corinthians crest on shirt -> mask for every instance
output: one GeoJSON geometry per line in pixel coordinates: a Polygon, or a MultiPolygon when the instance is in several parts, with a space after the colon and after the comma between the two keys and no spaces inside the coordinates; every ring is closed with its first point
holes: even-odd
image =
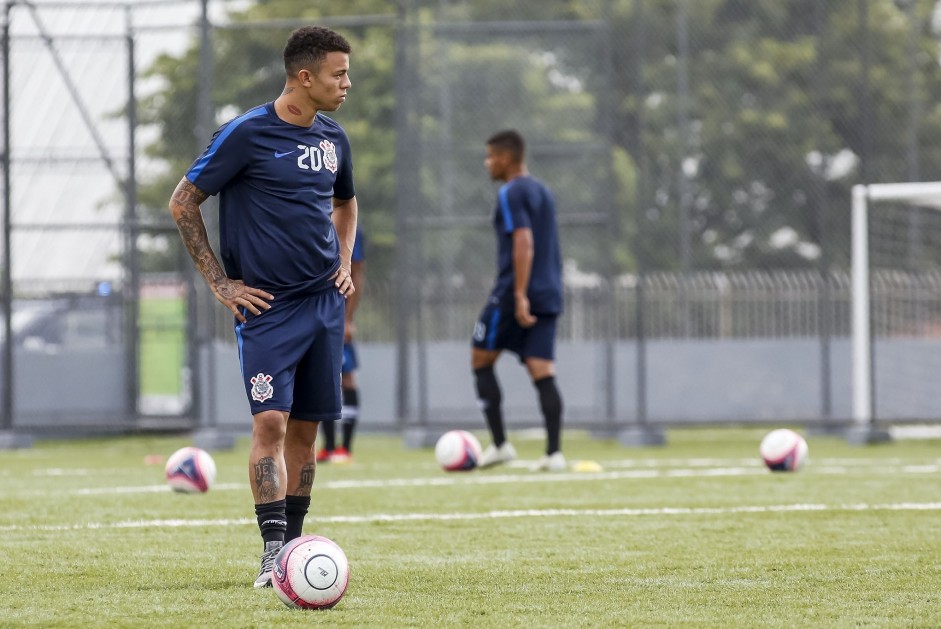
{"type": "Polygon", "coordinates": [[[319,147],[323,152],[323,162],[325,167],[332,173],[336,173],[338,169],[338,161],[335,144],[325,139],[319,143],[319,147]]]}
{"type": "Polygon", "coordinates": [[[252,384],[251,393],[252,399],[257,402],[264,402],[272,397],[274,390],[271,384],[272,376],[260,373],[255,376],[250,378],[250,383],[252,384]]]}

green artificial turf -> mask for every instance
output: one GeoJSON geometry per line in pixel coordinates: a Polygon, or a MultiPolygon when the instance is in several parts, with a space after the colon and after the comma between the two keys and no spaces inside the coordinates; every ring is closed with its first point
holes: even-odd
{"type": "MultiPolygon", "coordinates": [[[[296,627],[318,624],[361,627],[941,627],[941,442],[903,441],[861,449],[834,437],[808,437],[811,461],[798,473],[770,473],[763,468],[756,452],[765,429],[670,430],[666,448],[629,449],[579,433],[566,433],[563,444],[570,462],[593,459],[604,467],[602,473],[535,473],[519,465],[461,473],[441,472],[430,450],[407,450],[398,437],[358,436],[352,465],[319,465],[305,533],[324,534],[344,548],[353,569],[348,593],[332,611],[291,611],[269,590],[252,589],[261,547],[248,486],[246,440],[233,451],[212,453],[219,468],[216,484],[206,495],[176,495],[165,488],[162,464],[144,464],[148,455],[164,456],[189,443],[185,437],[131,437],[63,442],[39,442],[31,449],[0,454],[0,627],[296,627]]],[[[543,443],[510,433],[523,460],[535,460],[543,443]]]]}

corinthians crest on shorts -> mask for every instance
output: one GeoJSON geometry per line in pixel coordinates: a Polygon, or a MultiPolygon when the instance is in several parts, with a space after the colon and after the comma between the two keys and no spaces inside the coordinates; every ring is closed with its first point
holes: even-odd
{"type": "Polygon", "coordinates": [[[335,144],[328,140],[325,139],[320,142],[319,146],[323,153],[323,159],[324,165],[331,173],[336,173],[338,169],[338,161],[335,144]]]}
{"type": "Polygon", "coordinates": [[[263,402],[271,398],[273,395],[274,390],[271,384],[272,376],[261,373],[249,379],[252,385],[251,392],[251,396],[254,401],[263,402]]]}

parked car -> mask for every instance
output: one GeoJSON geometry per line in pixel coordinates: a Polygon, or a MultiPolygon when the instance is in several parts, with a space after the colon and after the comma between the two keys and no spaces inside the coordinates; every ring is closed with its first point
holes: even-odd
{"type": "Polygon", "coordinates": [[[66,294],[44,299],[14,300],[12,325],[15,346],[34,351],[54,352],[64,349],[92,349],[105,347],[121,343],[123,339],[123,313],[120,295],[66,294]]]}

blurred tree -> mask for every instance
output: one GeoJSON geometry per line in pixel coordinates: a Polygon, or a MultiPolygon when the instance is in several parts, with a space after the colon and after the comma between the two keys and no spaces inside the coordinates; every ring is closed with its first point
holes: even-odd
{"type": "Polygon", "coordinates": [[[906,181],[907,126],[910,109],[919,102],[931,104],[918,129],[923,179],[941,179],[941,153],[934,139],[941,130],[937,104],[941,91],[937,36],[930,30],[934,0],[918,2],[915,46],[919,80],[915,92],[907,88],[909,24],[905,12],[889,2],[869,2],[867,28],[861,28],[858,0],[623,0],[617,3],[615,30],[627,32],[637,6],[644,5],[645,54],[642,63],[644,94],[636,95],[627,81],[617,86],[623,122],[644,117],[644,137],[630,142],[631,123],[619,125],[618,143],[630,147],[646,161],[648,196],[642,216],[647,258],[654,268],[676,269],[678,258],[678,173],[684,172],[692,197],[689,219],[694,268],[781,268],[813,265],[825,246],[833,263],[846,264],[848,255],[850,186],[860,182],[859,160],[867,158],[871,181],[906,181]],[[690,94],[686,103],[678,102],[676,22],[677,1],[688,2],[690,94]],[[868,35],[872,52],[870,78],[871,120],[863,119],[863,43],[868,35]],[[690,119],[689,136],[678,134],[677,110],[687,106],[690,119]],[[863,155],[867,121],[871,151],[863,155]]]}
{"type": "MultiPolygon", "coordinates": [[[[488,214],[480,199],[491,199],[481,164],[484,138],[497,127],[516,126],[539,142],[601,147],[615,175],[614,193],[621,221],[615,257],[620,270],[633,270],[640,252],[650,269],[678,269],[680,257],[679,172],[690,195],[688,225],[693,269],[812,267],[825,246],[835,264],[847,258],[849,188],[860,179],[859,161],[864,157],[863,35],[870,37],[871,62],[868,172],[873,181],[905,180],[912,138],[905,132],[913,102],[923,104],[916,134],[922,179],[941,179],[941,78],[937,37],[932,31],[933,0],[916,2],[916,28],[910,31],[906,4],[869,2],[867,29],[860,28],[859,0],[527,0],[508,4],[503,0],[398,0],[424,28],[417,44],[415,74],[423,155],[416,209],[428,216],[488,214]],[[590,20],[608,25],[611,60],[599,58],[600,45],[586,45],[567,32],[518,37],[507,31],[473,39],[459,29],[432,31],[432,22],[590,20]],[[684,103],[677,86],[679,2],[685,2],[689,20],[689,90],[684,103]],[[916,50],[917,82],[907,83],[911,49],[916,50]],[[611,99],[613,126],[604,121],[602,98],[611,99]],[[688,111],[688,134],[680,134],[680,110],[688,111]],[[525,109],[506,104],[531,102],[525,109]]],[[[364,225],[369,229],[377,276],[393,269],[395,186],[394,83],[408,70],[394,67],[394,26],[353,19],[338,28],[353,41],[353,96],[336,115],[352,137],[364,225]]],[[[312,22],[331,16],[395,15],[396,4],[385,0],[355,0],[314,7],[296,0],[266,0],[232,13],[233,28],[214,28],[213,96],[218,122],[276,96],[283,82],[279,53],[289,29],[264,25],[272,20],[297,18],[312,22]]],[[[140,188],[141,203],[155,214],[164,214],[169,192],[208,138],[194,144],[198,54],[195,46],[180,56],[160,58],[147,73],[163,79],[164,88],[141,101],[141,121],[160,126],[160,138],[146,149],[168,165],[140,188]]],[[[598,168],[599,154],[590,150],[572,170],[539,164],[568,209],[591,208],[598,183],[584,174],[598,168]]],[[[445,260],[455,274],[475,272],[471,264],[489,236],[470,229],[461,235],[426,244],[424,255],[445,260]]],[[[583,238],[566,250],[591,269],[603,264],[592,242],[583,238]]],[[[150,268],[158,268],[177,253],[147,257],[150,268]]]]}

